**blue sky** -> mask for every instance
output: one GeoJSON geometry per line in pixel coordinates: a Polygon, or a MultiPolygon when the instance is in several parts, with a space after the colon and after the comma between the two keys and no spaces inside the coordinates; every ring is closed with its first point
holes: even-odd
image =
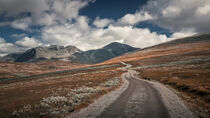
{"type": "Polygon", "coordinates": [[[199,0],[201,1],[193,0],[35,0],[0,0],[0,55],[4,55],[16,52],[21,52],[33,47],[55,45],[74,45],[83,50],[99,48],[112,42],[119,42],[128,44],[137,47],[142,48],[158,44],[167,41],[199,33],[208,33],[210,29],[209,21],[210,17],[210,4],[209,0],[199,0]]]}
{"type": "Polygon", "coordinates": [[[142,6],[146,4],[147,0],[96,0],[95,2],[90,4],[90,5],[85,8],[81,10],[80,14],[86,15],[93,19],[94,19],[99,16],[99,17],[104,18],[109,18],[118,19],[124,16],[125,14],[130,13],[132,13],[131,14],[136,12],[136,10],[140,9],[142,6]]]}

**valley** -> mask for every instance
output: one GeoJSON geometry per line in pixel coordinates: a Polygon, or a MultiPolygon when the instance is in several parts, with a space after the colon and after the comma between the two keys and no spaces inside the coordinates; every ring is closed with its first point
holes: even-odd
{"type": "MultiPolygon", "coordinates": [[[[107,108],[95,117],[106,117],[126,115],[127,111],[135,117],[141,114],[143,116],[147,114],[145,117],[153,117],[146,113],[153,111],[161,117],[170,117],[168,116],[161,116],[162,112],[167,113],[172,117],[176,118],[176,114],[186,114],[181,117],[195,117],[208,118],[210,111],[209,97],[210,93],[210,74],[210,34],[205,34],[203,35],[198,35],[181,39],[174,40],[154,46],[142,49],[136,49],[132,52],[115,54],[120,56],[114,58],[110,57],[99,63],[95,63],[98,61],[89,61],[85,62],[80,60],[77,62],[49,59],[41,61],[20,63],[21,62],[0,62],[1,69],[0,70],[0,106],[0,116],[7,117],[64,117],[68,116],[73,118],[81,115],[87,112],[80,113],[80,110],[86,109],[90,106],[96,110],[92,112],[93,114],[100,108],[94,107],[96,106],[100,106],[99,103],[107,103],[104,96],[111,96],[110,99],[116,95],[115,100],[107,106],[107,108]],[[132,104],[133,100],[140,104],[138,101],[147,100],[145,97],[141,98],[142,94],[149,97],[153,96],[148,104],[154,102],[154,106],[140,107],[145,105],[146,102],[142,102],[142,105],[138,105],[132,104]],[[123,87],[125,83],[125,78],[128,82],[127,87],[120,92],[116,92],[123,87]],[[121,107],[125,109],[120,110],[119,106],[124,103],[128,104],[128,106],[121,107]],[[122,114],[113,114],[115,110],[117,111],[123,111],[122,114]],[[184,110],[176,110],[172,108],[187,108],[184,110]],[[130,103],[122,102],[126,99],[130,99],[130,103]],[[171,96],[175,96],[176,100],[172,100],[171,96]],[[133,106],[129,112],[129,109],[129,105],[133,106]],[[101,100],[105,100],[102,102],[96,102],[101,100]],[[171,105],[177,107],[167,107],[171,105]],[[134,108],[142,109],[139,111],[134,108]],[[133,98],[129,98],[129,96],[134,96],[133,98]],[[73,114],[81,114],[79,115],[72,115],[73,114]],[[93,62],[96,64],[89,64],[93,62]],[[128,71],[127,75],[124,74],[128,71]],[[157,106],[161,107],[160,110],[157,106]],[[91,106],[93,103],[95,106],[91,106]]],[[[104,50],[99,49],[99,52],[94,51],[90,55],[102,57],[101,55],[104,50]]],[[[111,47],[113,52],[118,52],[118,48],[121,49],[121,43],[119,47],[108,46],[109,50],[111,47]]],[[[95,59],[95,57],[89,59],[95,59]]]]}
{"type": "Polygon", "coordinates": [[[0,118],[210,118],[210,0],[0,0],[0,118]]]}

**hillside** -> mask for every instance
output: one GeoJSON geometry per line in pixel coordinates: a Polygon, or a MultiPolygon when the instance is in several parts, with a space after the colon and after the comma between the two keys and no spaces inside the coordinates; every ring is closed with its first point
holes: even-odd
{"type": "Polygon", "coordinates": [[[70,59],[71,60],[74,62],[80,63],[91,64],[99,63],[110,59],[121,55],[123,54],[137,50],[139,48],[134,48],[128,45],[115,42],[110,44],[106,46],[105,46],[100,49],[94,50],[90,50],[88,51],[75,53],[70,59]]]}
{"type": "MultiPolygon", "coordinates": [[[[174,40],[164,43],[154,46],[143,49],[141,51],[137,51],[134,53],[129,54],[118,57],[105,62],[103,63],[113,63],[121,61],[130,61],[144,59],[154,57],[164,56],[168,55],[179,54],[191,53],[196,52],[200,55],[199,51],[203,52],[202,53],[208,52],[209,48],[210,48],[209,44],[210,40],[210,34],[204,34],[206,35],[202,35],[196,36],[188,37],[181,39],[174,40]]],[[[173,58],[174,62],[176,60],[178,60],[173,58]]]]}
{"type": "Polygon", "coordinates": [[[205,34],[201,35],[198,35],[190,37],[174,40],[154,46],[146,48],[136,52],[118,57],[107,61],[102,64],[118,63],[122,61],[133,65],[133,69],[138,71],[143,79],[160,81],[162,83],[168,85],[173,88],[179,92],[177,94],[181,97],[187,102],[191,109],[201,117],[208,117],[210,114],[210,110],[209,112],[210,106],[209,102],[210,100],[210,34],[205,34]]]}

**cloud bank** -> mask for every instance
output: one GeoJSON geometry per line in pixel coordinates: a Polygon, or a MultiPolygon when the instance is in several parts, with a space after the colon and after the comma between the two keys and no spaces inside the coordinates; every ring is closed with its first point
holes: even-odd
{"type": "Polygon", "coordinates": [[[209,22],[210,16],[210,1],[208,0],[161,0],[158,0],[154,1],[149,1],[147,5],[145,6],[144,7],[144,11],[145,10],[152,15],[156,15],[156,19],[153,19],[153,23],[154,23],[162,27],[169,29],[174,32],[185,32],[190,33],[188,32],[195,33],[205,33],[210,31],[210,26],[209,22]]]}
{"type": "Polygon", "coordinates": [[[25,34],[13,34],[12,37],[19,39],[13,43],[8,43],[2,38],[0,38],[0,53],[1,55],[24,50],[37,46],[48,45],[74,45],[83,50],[99,48],[112,42],[119,42],[128,44],[132,46],[143,48],[181,37],[188,36],[197,33],[204,33],[210,31],[210,26],[209,22],[210,16],[210,4],[209,0],[155,0],[157,1],[149,0],[148,2],[144,7],[138,10],[133,14],[125,14],[123,17],[116,20],[112,19],[96,17],[95,19],[91,19],[87,16],[83,16],[79,14],[79,11],[96,0],[13,0],[15,1],[7,0],[0,0],[0,15],[6,18],[10,18],[14,19],[10,21],[0,22],[0,26],[8,26],[28,32],[33,32],[33,26],[40,26],[40,38],[30,37],[25,34]],[[148,21],[170,30],[175,33],[168,37],[163,34],[159,34],[155,32],[151,32],[148,28],[136,28],[137,23],[148,21]],[[22,7],[15,7],[20,6],[22,7]]]}

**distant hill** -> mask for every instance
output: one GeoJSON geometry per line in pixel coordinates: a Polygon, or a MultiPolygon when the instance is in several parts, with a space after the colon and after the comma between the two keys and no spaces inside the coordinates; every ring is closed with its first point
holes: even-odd
{"type": "Polygon", "coordinates": [[[35,62],[45,60],[68,60],[72,62],[75,62],[85,64],[93,64],[102,62],[121,55],[123,54],[137,50],[139,48],[135,48],[128,45],[115,42],[114,42],[100,49],[86,51],[82,51],[76,47],[74,46],[66,46],[68,47],[54,45],[47,47],[38,47],[30,49],[22,53],[16,53],[10,54],[5,56],[0,59],[1,61],[20,62],[35,62]]]}
{"type": "MultiPolygon", "coordinates": [[[[120,61],[133,61],[140,60],[153,57],[159,57],[161,60],[161,56],[167,55],[178,54],[184,54],[192,52],[209,50],[207,49],[210,48],[210,32],[209,34],[205,34],[197,35],[192,36],[179,39],[173,40],[163,43],[149,47],[142,49],[133,53],[131,53],[121,56],[114,58],[105,62],[106,63],[116,63],[120,61]]],[[[178,59],[178,57],[174,57],[173,60],[178,59]]]]}
{"type": "Polygon", "coordinates": [[[135,48],[128,45],[115,42],[113,43],[112,43],[108,45],[103,47],[104,48],[94,50],[90,50],[88,51],[75,53],[71,58],[70,56],[70,60],[74,61],[73,62],[89,64],[93,64],[102,62],[113,58],[129,52],[132,52],[138,49],[139,48],[135,48]]]}

